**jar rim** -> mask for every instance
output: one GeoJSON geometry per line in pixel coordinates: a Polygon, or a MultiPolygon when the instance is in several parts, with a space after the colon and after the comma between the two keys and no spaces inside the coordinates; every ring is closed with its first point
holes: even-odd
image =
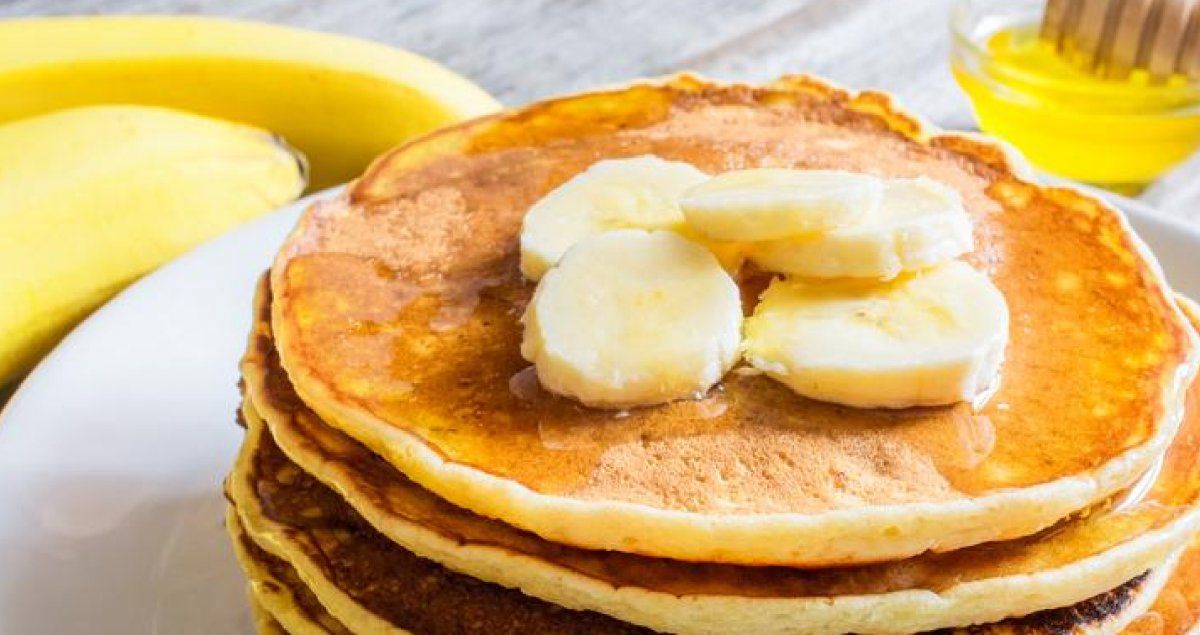
{"type": "MultiPolygon", "coordinates": [[[[952,55],[956,58],[966,55],[965,61],[973,65],[993,59],[993,55],[981,42],[976,22],[987,19],[1010,25],[1017,21],[1028,23],[1040,18],[1040,8],[1044,8],[1044,3],[1038,0],[1007,0],[986,6],[982,0],[956,0],[951,10],[950,25],[952,55]],[[1001,15],[1000,10],[1007,11],[1001,15]]],[[[1081,97],[1123,94],[1126,87],[1123,82],[1081,84],[1066,88],[1049,73],[1028,69],[1021,69],[1019,73],[1012,73],[1014,78],[1031,87],[1051,88],[1060,93],[1068,93],[1081,97]]],[[[1200,107],[1200,81],[1196,80],[1143,85],[1144,94],[1165,98],[1199,102],[1185,107],[1200,107]]],[[[990,36],[999,29],[993,28],[986,33],[990,36]]]]}

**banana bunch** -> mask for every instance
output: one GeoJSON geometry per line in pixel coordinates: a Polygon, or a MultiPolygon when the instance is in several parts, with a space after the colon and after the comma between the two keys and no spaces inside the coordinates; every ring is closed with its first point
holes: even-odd
{"type": "Polygon", "coordinates": [[[277,133],[311,160],[310,188],[319,190],[357,177],[374,157],[408,139],[441,126],[496,110],[498,103],[470,81],[421,56],[364,40],[266,24],[190,16],[116,16],[18,19],[0,23],[0,123],[72,107],[97,104],[138,104],[168,107],[253,125],[277,133]]]}
{"type": "Polygon", "coordinates": [[[30,366],[76,322],[129,282],[201,241],[294,199],[306,186],[303,158],[273,135],[256,128],[165,109],[133,106],[95,106],[61,111],[0,126],[0,308],[0,383],[30,366]]]}
{"type": "Polygon", "coordinates": [[[0,269],[0,386],[28,367],[77,321],[127,283],[204,239],[294,199],[306,186],[319,189],[357,177],[376,155],[410,138],[449,123],[495,110],[499,104],[474,84],[420,56],[361,40],[269,25],[208,18],[123,16],[0,20],[0,269]],[[306,175],[302,156],[312,163],[306,175]]]}
{"type": "Polygon", "coordinates": [[[709,178],[691,166],[648,156],[596,164],[535,204],[525,216],[521,237],[523,272],[539,284],[524,317],[523,357],[534,363],[539,380],[548,389],[594,406],[619,408],[660,403],[704,393],[741,358],[806,397],[862,407],[906,407],[980,400],[994,387],[1007,343],[1008,311],[1003,295],[986,276],[956,258],[973,249],[971,222],[956,192],[930,178],[890,179],[843,171],[768,169],[739,170],[709,178]],[[750,316],[743,321],[738,288],[732,277],[743,256],[764,270],[786,275],[772,281],[750,316]]]}

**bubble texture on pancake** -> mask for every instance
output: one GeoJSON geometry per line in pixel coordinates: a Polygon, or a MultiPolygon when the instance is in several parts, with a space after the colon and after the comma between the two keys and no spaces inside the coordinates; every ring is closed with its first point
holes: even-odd
{"type": "MultiPolygon", "coordinates": [[[[1200,415],[1189,416],[1160,469],[1147,477],[1142,493],[1125,497],[1117,510],[1106,504],[1089,509],[1086,517],[1066,522],[1034,536],[890,563],[822,570],[696,564],[561,546],[454,506],[423,489],[358,442],[323,423],[296,395],[273,349],[269,319],[270,288],[263,281],[256,299],[258,317],[243,363],[247,399],[253,404],[251,420],[265,419],[280,447],[300,468],[341,493],[371,525],[408,550],[475,577],[513,587],[556,604],[595,610],[659,629],[689,631],[703,624],[714,629],[750,628],[759,632],[916,630],[988,621],[1081,601],[1154,566],[1183,545],[1200,522],[1200,470],[1194,469],[1200,449],[1200,415]]],[[[1187,411],[1200,413],[1200,388],[1191,390],[1187,411]]],[[[259,491],[269,504],[272,495],[259,491]]]]}
{"type": "Polygon", "coordinates": [[[1166,295],[1159,271],[1117,211],[1073,190],[1038,187],[1020,179],[1003,148],[959,135],[933,135],[878,93],[851,94],[810,79],[790,78],[765,87],[725,86],[684,78],[547,101],[434,133],[383,156],[341,198],[317,204],[304,215],[273,266],[274,317],[283,364],[305,401],[333,425],[363,442],[422,485],[461,506],[565,544],[701,561],[809,566],[878,561],[1031,534],[1129,485],[1151,464],[1173,434],[1183,390],[1195,368],[1194,337],[1166,295]],[[523,212],[539,197],[599,159],[648,154],[692,162],[707,172],[766,165],[860,170],[891,176],[929,176],[958,189],[975,223],[977,250],[967,258],[994,278],[1012,310],[1011,336],[999,391],[981,413],[961,406],[893,411],[861,410],[802,399],[766,377],[734,373],[707,399],[632,410],[622,417],[542,395],[528,400],[509,387],[522,368],[519,317],[533,289],[517,272],[517,237],[523,212]]]}

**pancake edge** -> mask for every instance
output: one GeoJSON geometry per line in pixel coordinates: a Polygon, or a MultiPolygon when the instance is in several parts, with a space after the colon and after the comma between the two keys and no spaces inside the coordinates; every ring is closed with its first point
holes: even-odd
{"type": "MultiPolygon", "coordinates": [[[[330,631],[309,617],[300,609],[292,591],[286,584],[277,579],[249,554],[242,543],[243,538],[261,545],[258,540],[247,535],[234,505],[226,505],[225,525],[237,561],[247,579],[247,586],[251,601],[251,608],[259,633],[271,633],[262,629],[264,614],[273,619],[277,626],[290,635],[330,635],[330,631]]],[[[398,631],[395,635],[412,635],[406,631],[398,631]]]]}
{"type": "Polygon", "coordinates": [[[248,582],[246,592],[248,605],[250,609],[252,622],[257,635],[289,635],[278,622],[274,617],[261,603],[255,593],[253,586],[248,582]]]}
{"type": "MultiPolygon", "coordinates": [[[[1109,550],[1056,569],[969,582],[938,592],[914,589],[870,595],[825,597],[769,598],[693,595],[685,596],[633,587],[617,587],[561,566],[495,546],[462,543],[412,523],[391,521],[364,505],[353,504],[357,493],[351,483],[329,482],[327,473],[309,472],[344,498],[372,527],[404,549],[460,573],[509,588],[567,608],[593,611],[656,630],[686,634],[714,634],[743,631],[770,634],[804,633],[835,635],[847,632],[893,635],[1001,621],[1005,618],[1072,605],[1119,586],[1142,573],[1169,562],[1180,553],[1200,524],[1200,508],[1195,507],[1157,532],[1144,533],[1109,550]]],[[[321,586],[311,582],[323,577],[308,555],[288,542],[284,527],[266,517],[247,474],[256,446],[255,435],[271,434],[283,452],[293,458],[259,414],[251,394],[244,398],[243,415],[248,424],[247,439],[229,480],[229,490],[245,529],[264,549],[291,563],[314,592],[321,586]]],[[[347,623],[376,623],[377,615],[361,616],[362,607],[340,592],[324,603],[335,618],[347,623]]],[[[297,463],[305,471],[314,466],[297,463]]]]}
{"type": "MultiPolygon", "coordinates": [[[[293,244],[307,232],[310,215],[303,214],[277,255],[271,273],[273,326],[280,358],[301,398],[327,422],[358,440],[427,489],[457,505],[526,530],[551,541],[591,549],[612,550],[673,559],[755,565],[830,566],[899,559],[930,551],[948,551],[981,543],[1030,535],[1132,484],[1169,444],[1180,424],[1186,389],[1200,367],[1200,340],[1171,298],[1161,266],[1121,211],[1077,188],[1061,188],[1098,203],[1101,210],[1116,217],[1149,271],[1165,304],[1183,327],[1189,353],[1159,397],[1164,411],[1153,436],[1094,469],[1026,487],[1000,490],[961,501],[877,505],[809,514],[789,512],[743,515],[671,510],[621,500],[586,501],[537,492],[524,484],[446,459],[425,441],[378,418],[364,409],[342,404],[328,385],[303,362],[289,355],[292,330],[277,299],[288,296],[282,278],[293,244]]],[[[944,133],[896,105],[891,95],[875,91],[849,92],[813,76],[798,75],[781,78],[763,88],[797,92],[807,90],[846,97],[848,109],[876,116],[890,129],[924,144],[969,145],[970,149],[947,148],[1000,168],[1024,182],[1033,172],[1013,147],[978,133],[944,133]]],[[[641,81],[626,85],[681,88],[745,86],[740,84],[707,83],[696,75],[683,74],[656,81],[641,81]]],[[[381,156],[367,169],[367,176],[384,167],[392,154],[436,137],[435,132],[381,156]]],[[[520,109],[507,110],[442,130],[452,130],[494,119],[520,109]]],[[[537,104],[598,93],[590,91],[543,101],[537,104]]]]}
{"type": "MultiPolygon", "coordinates": [[[[1071,635],[1115,635],[1122,632],[1134,621],[1146,613],[1153,605],[1162,591],[1176,573],[1177,552],[1176,557],[1147,573],[1137,587],[1131,591],[1132,599],[1114,612],[1105,614],[1080,624],[1074,624],[1070,631],[1071,635]]],[[[963,629],[951,629],[951,633],[968,633],[972,635],[1033,635],[1040,632],[1047,634],[1061,632],[1052,625],[1047,624],[1045,629],[1031,631],[1021,625],[991,624],[963,629]]],[[[269,612],[262,608],[251,590],[249,597],[252,611],[258,621],[260,635],[287,635],[269,612]]],[[[242,534],[257,545],[253,536],[242,534]]],[[[235,515],[231,522],[239,523],[235,515]]],[[[256,567],[262,569],[256,562],[251,562],[256,567]]],[[[308,592],[317,593],[311,587],[308,592]]],[[[241,527],[237,525],[237,531],[241,532],[241,527]]],[[[345,630],[352,630],[343,624],[345,630]]]]}
{"type": "MultiPolygon", "coordinates": [[[[1143,583],[1134,593],[1135,597],[1116,614],[1106,616],[1097,622],[1087,624],[1082,627],[1072,628],[1071,635],[1119,635],[1132,623],[1150,610],[1174,574],[1177,564],[1185,549],[1179,549],[1158,567],[1149,571],[1143,583]]],[[[1022,631],[1011,629],[1001,629],[994,633],[982,633],[976,635],[1001,635],[1008,632],[1014,635],[1028,635],[1022,631]]]]}
{"type": "MultiPolygon", "coordinates": [[[[268,518],[262,509],[246,473],[255,449],[252,435],[262,433],[256,428],[262,421],[247,419],[246,437],[239,450],[235,464],[226,481],[226,491],[231,503],[227,509],[226,524],[239,563],[252,583],[261,602],[292,635],[329,635],[329,631],[304,614],[294,596],[285,584],[274,579],[242,546],[239,540],[243,535],[264,551],[290,564],[304,585],[311,590],[328,613],[341,624],[367,625],[362,630],[381,635],[414,635],[407,630],[397,627],[362,606],[325,577],[316,563],[290,540],[281,526],[268,518]],[[273,596],[264,582],[269,580],[284,591],[273,596]]],[[[247,416],[247,408],[242,408],[243,417],[247,416]]]]}

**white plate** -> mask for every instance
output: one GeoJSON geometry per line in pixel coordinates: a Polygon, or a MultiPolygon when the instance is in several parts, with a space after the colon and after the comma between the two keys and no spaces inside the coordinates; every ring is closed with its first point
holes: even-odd
{"type": "MultiPolygon", "coordinates": [[[[237,402],[237,364],[247,332],[253,284],[301,210],[302,202],[210,242],[145,278],[105,306],[67,338],[30,376],[0,416],[0,633],[186,634],[251,632],[243,594],[243,581],[231,556],[221,524],[223,503],[219,487],[242,435],[232,422],[237,402]]],[[[1200,248],[1200,232],[1132,201],[1118,202],[1157,254],[1177,289],[1200,298],[1200,275],[1193,267],[1200,248]]]]}

